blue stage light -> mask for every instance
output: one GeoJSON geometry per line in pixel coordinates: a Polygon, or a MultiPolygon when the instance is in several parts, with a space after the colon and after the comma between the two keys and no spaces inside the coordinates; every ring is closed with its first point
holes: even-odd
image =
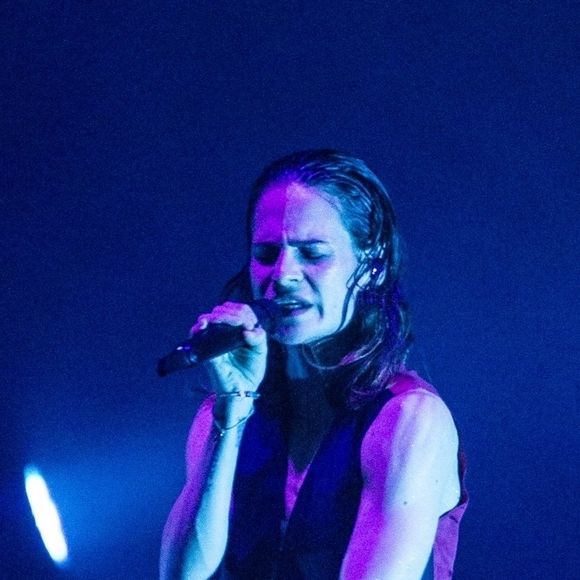
{"type": "Polygon", "coordinates": [[[47,484],[37,468],[32,465],[27,465],[24,470],[25,489],[35,522],[47,551],[54,562],[59,565],[64,565],[68,559],[68,549],[57,508],[51,497],[47,484]]]}

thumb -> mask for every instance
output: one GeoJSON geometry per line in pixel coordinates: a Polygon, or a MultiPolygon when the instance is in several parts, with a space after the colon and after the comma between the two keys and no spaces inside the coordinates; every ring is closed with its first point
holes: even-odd
{"type": "Polygon", "coordinates": [[[243,335],[244,339],[249,346],[261,352],[266,349],[267,337],[266,333],[264,329],[260,327],[256,327],[251,330],[244,330],[243,335]]]}

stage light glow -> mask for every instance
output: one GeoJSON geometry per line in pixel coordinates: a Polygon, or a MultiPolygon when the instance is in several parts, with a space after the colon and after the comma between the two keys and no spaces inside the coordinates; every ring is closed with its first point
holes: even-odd
{"type": "Polygon", "coordinates": [[[47,551],[54,562],[59,565],[65,564],[68,558],[68,549],[65,537],[62,529],[60,517],[56,506],[51,497],[47,484],[37,468],[32,465],[27,465],[24,470],[25,489],[35,522],[47,551]]]}

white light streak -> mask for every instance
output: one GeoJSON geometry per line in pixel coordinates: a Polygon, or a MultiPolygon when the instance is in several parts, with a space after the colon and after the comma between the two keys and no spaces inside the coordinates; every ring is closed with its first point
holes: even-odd
{"type": "Polygon", "coordinates": [[[68,550],[57,508],[50,495],[46,482],[36,467],[28,464],[24,470],[25,488],[35,522],[47,551],[54,562],[60,565],[64,564],[68,558],[68,550]]]}

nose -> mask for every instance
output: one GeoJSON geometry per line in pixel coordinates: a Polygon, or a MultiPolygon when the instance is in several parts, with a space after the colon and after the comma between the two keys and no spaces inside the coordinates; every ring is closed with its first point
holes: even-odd
{"type": "Polygon", "coordinates": [[[301,282],[303,278],[303,274],[300,263],[296,258],[293,248],[285,248],[281,249],[272,274],[272,280],[276,287],[281,288],[293,287],[301,282]]]}

